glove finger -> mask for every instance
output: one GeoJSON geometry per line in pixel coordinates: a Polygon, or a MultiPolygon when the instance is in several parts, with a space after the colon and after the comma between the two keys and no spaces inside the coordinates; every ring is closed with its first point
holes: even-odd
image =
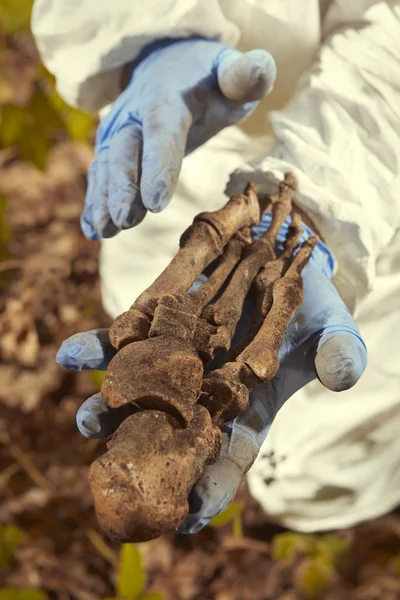
{"type": "Polygon", "coordinates": [[[70,371],[91,370],[106,370],[111,360],[116,353],[115,349],[110,343],[108,329],[99,329],[78,333],[65,340],[61,345],[57,353],[56,358],[57,363],[64,368],[70,371]]]}
{"type": "Polygon", "coordinates": [[[314,353],[314,364],[317,376],[324,386],[333,391],[341,391],[351,388],[359,379],[366,367],[367,361],[367,351],[357,326],[355,322],[331,281],[314,263],[310,262],[303,273],[303,282],[305,297],[305,303],[296,313],[291,330],[297,331],[297,343],[306,337],[313,340],[312,349],[314,353]]]}
{"type": "Polygon", "coordinates": [[[122,422],[133,413],[138,410],[130,404],[125,405],[118,408],[112,408],[107,405],[103,399],[101,392],[98,392],[85,401],[77,411],[76,420],[77,426],[81,434],[87,438],[92,439],[98,439],[105,438],[113,434],[122,422]]]}
{"type": "Polygon", "coordinates": [[[108,205],[112,221],[119,230],[127,229],[136,226],[144,219],[146,212],[142,202],[139,187],[141,162],[143,143],[140,125],[135,121],[126,124],[111,138],[109,156],[109,172],[108,205]]]}
{"type": "Polygon", "coordinates": [[[349,389],[355,385],[365,370],[367,363],[367,352],[364,342],[356,334],[348,332],[338,333],[324,340],[324,333],[320,339],[315,360],[315,367],[318,378],[325,387],[333,391],[344,391],[349,389]]]}
{"type": "Polygon", "coordinates": [[[90,240],[98,240],[99,237],[93,225],[93,209],[95,197],[94,192],[96,183],[97,167],[97,163],[95,159],[90,166],[88,171],[87,182],[87,188],[84,206],[84,210],[81,216],[81,228],[86,238],[90,240]]]}
{"type": "Polygon", "coordinates": [[[323,384],[337,391],[354,384],[366,365],[366,350],[354,321],[336,290],[325,273],[316,264],[310,263],[303,273],[305,300],[303,305],[296,313],[285,336],[280,353],[281,367],[273,380],[257,387],[251,396],[250,408],[230,424],[231,432],[226,426],[223,436],[223,446],[220,457],[215,463],[206,467],[202,476],[190,495],[190,513],[179,528],[182,533],[197,533],[215,516],[225,510],[234,497],[243,478],[253,463],[265,439],[274,418],[283,403],[299,389],[314,379],[316,370],[323,384]],[[315,348],[317,348],[314,365],[315,348]]]}
{"type": "MultiPolygon", "coordinates": [[[[190,510],[188,515],[178,529],[183,534],[194,534],[201,530],[215,516],[219,514],[227,508],[234,498],[245,475],[252,465],[269,430],[272,419],[263,400],[266,388],[264,384],[262,394],[256,390],[252,393],[249,409],[233,421],[224,425],[222,432],[223,439],[221,452],[218,459],[215,463],[206,466],[201,477],[193,489],[189,498],[190,510]]],[[[270,400],[275,396],[274,386],[273,382],[268,382],[267,387],[270,400]]]]}
{"type": "Polygon", "coordinates": [[[118,231],[111,219],[108,208],[108,190],[109,168],[109,151],[108,147],[104,147],[96,153],[96,172],[92,192],[92,225],[98,235],[103,238],[113,237],[118,231]]]}
{"type": "Polygon", "coordinates": [[[277,73],[275,61],[270,53],[264,50],[255,49],[243,54],[233,50],[225,50],[218,56],[217,73],[218,83],[221,91],[225,97],[229,100],[242,103],[249,102],[258,101],[270,92],[273,88],[277,73]]]}
{"type": "Polygon", "coordinates": [[[158,106],[145,117],[143,123],[143,147],[142,170],[140,187],[144,206],[152,212],[156,213],[165,209],[169,202],[176,188],[186,146],[188,133],[192,120],[189,110],[179,98],[174,101],[166,101],[163,106],[158,106]]]}

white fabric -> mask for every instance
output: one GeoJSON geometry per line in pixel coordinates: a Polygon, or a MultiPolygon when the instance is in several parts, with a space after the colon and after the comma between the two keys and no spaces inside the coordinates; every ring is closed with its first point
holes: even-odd
{"type": "Polygon", "coordinates": [[[264,171],[294,170],[299,181],[301,205],[316,223],[339,261],[335,284],[358,320],[369,350],[369,366],[361,381],[350,391],[335,396],[315,382],[291,398],[276,419],[259,458],[249,476],[250,488],[268,513],[290,527],[307,530],[344,526],[385,512],[400,501],[399,428],[400,398],[397,342],[400,326],[399,280],[400,242],[396,234],[400,220],[399,182],[400,164],[400,12],[399,1],[349,0],[302,0],[149,0],[144,3],[121,0],[110,2],[36,0],[33,15],[33,29],[46,66],[56,75],[59,90],[69,102],[96,111],[117,97],[122,65],[136,57],[144,45],[158,37],[204,34],[245,50],[257,47],[269,50],[277,61],[278,77],[275,90],[242,127],[229,127],[185,160],[177,192],[169,208],[160,215],[148,215],[140,226],[103,242],[101,268],[105,307],[113,317],[122,312],[168,263],[177,248],[178,237],[199,211],[218,209],[225,201],[223,192],[230,173],[238,169],[231,181],[230,192],[252,177],[261,184],[264,171]],[[261,457],[272,450],[287,459],[276,466],[273,484],[263,482],[271,476],[267,460],[261,457]],[[271,136],[270,119],[277,142],[271,136]]]}
{"type": "Polygon", "coordinates": [[[339,394],[325,390],[319,382],[313,382],[289,399],[278,414],[259,455],[247,477],[251,493],[263,505],[269,516],[291,528],[308,531],[346,527],[363,520],[373,518],[390,510],[400,503],[400,402],[398,341],[400,337],[400,230],[377,262],[376,288],[362,303],[357,315],[357,322],[368,349],[368,366],[363,376],[353,389],[339,394]]]}
{"type": "Polygon", "coordinates": [[[35,2],[32,17],[32,29],[44,61],[49,70],[57,76],[57,88],[66,101],[83,109],[96,111],[117,98],[120,88],[121,68],[138,56],[143,46],[163,37],[186,37],[195,34],[219,38],[228,45],[236,44],[239,36],[239,29],[227,20],[221,10],[217,0],[202,2],[195,0],[148,0],[144,2],[128,0],[70,0],[64,1],[40,0],[35,2]]]}

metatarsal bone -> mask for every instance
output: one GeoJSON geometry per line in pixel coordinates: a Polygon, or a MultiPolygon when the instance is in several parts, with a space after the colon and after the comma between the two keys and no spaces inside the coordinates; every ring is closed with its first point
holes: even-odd
{"type": "Polygon", "coordinates": [[[251,368],[260,381],[271,380],[279,369],[279,351],[287,328],[296,310],[301,306],[304,301],[301,272],[307,263],[318,240],[317,236],[313,236],[304,243],[283,277],[279,278],[274,284],[273,291],[273,304],[253,342],[237,357],[237,362],[243,362],[251,368]]]}

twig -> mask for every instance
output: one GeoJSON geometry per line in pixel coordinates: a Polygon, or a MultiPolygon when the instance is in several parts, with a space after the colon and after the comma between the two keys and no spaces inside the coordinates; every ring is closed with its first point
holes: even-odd
{"type": "Polygon", "coordinates": [[[118,560],[117,556],[104,540],[100,534],[96,530],[89,528],[85,530],[86,536],[95,548],[99,554],[115,568],[117,568],[118,564],[118,560]]]}
{"type": "Polygon", "coordinates": [[[29,455],[13,441],[7,432],[2,432],[1,441],[6,444],[10,453],[23,470],[27,473],[33,482],[39,487],[48,491],[53,491],[53,487],[50,482],[46,479],[36,466],[29,455]]]}
{"type": "Polygon", "coordinates": [[[9,260],[7,261],[1,261],[0,264],[0,272],[17,269],[24,269],[24,265],[22,261],[14,260],[9,260]]]}

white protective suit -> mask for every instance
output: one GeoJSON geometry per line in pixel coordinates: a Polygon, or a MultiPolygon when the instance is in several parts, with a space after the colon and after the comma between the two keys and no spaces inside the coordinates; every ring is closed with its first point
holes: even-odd
{"type": "Polygon", "coordinates": [[[339,262],[334,284],[356,318],[369,352],[368,369],[354,389],[338,394],[328,391],[315,381],[291,398],[277,416],[261,452],[248,477],[249,487],[268,515],[286,526],[305,531],[341,527],[385,513],[400,501],[400,237],[400,1],[348,0],[148,0],[144,2],[128,0],[36,0],[33,15],[33,31],[45,64],[56,75],[58,90],[68,103],[97,112],[118,97],[122,68],[139,54],[143,46],[158,38],[202,35],[245,50],[264,47],[276,58],[278,76],[275,88],[245,125],[227,128],[185,159],[177,191],[169,207],[162,214],[149,214],[141,225],[103,242],[101,264],[105,307],[113,317],[127,309],[167,264],[176,250],[179,236],[199,211],[218,209],[225,201],[223,193],[230,174],[239,168],[228,188],[231,193],[251,177],[260,183],[264,172],[293,170],[299,181],[300,204],[316,225],[339,262]]]}

